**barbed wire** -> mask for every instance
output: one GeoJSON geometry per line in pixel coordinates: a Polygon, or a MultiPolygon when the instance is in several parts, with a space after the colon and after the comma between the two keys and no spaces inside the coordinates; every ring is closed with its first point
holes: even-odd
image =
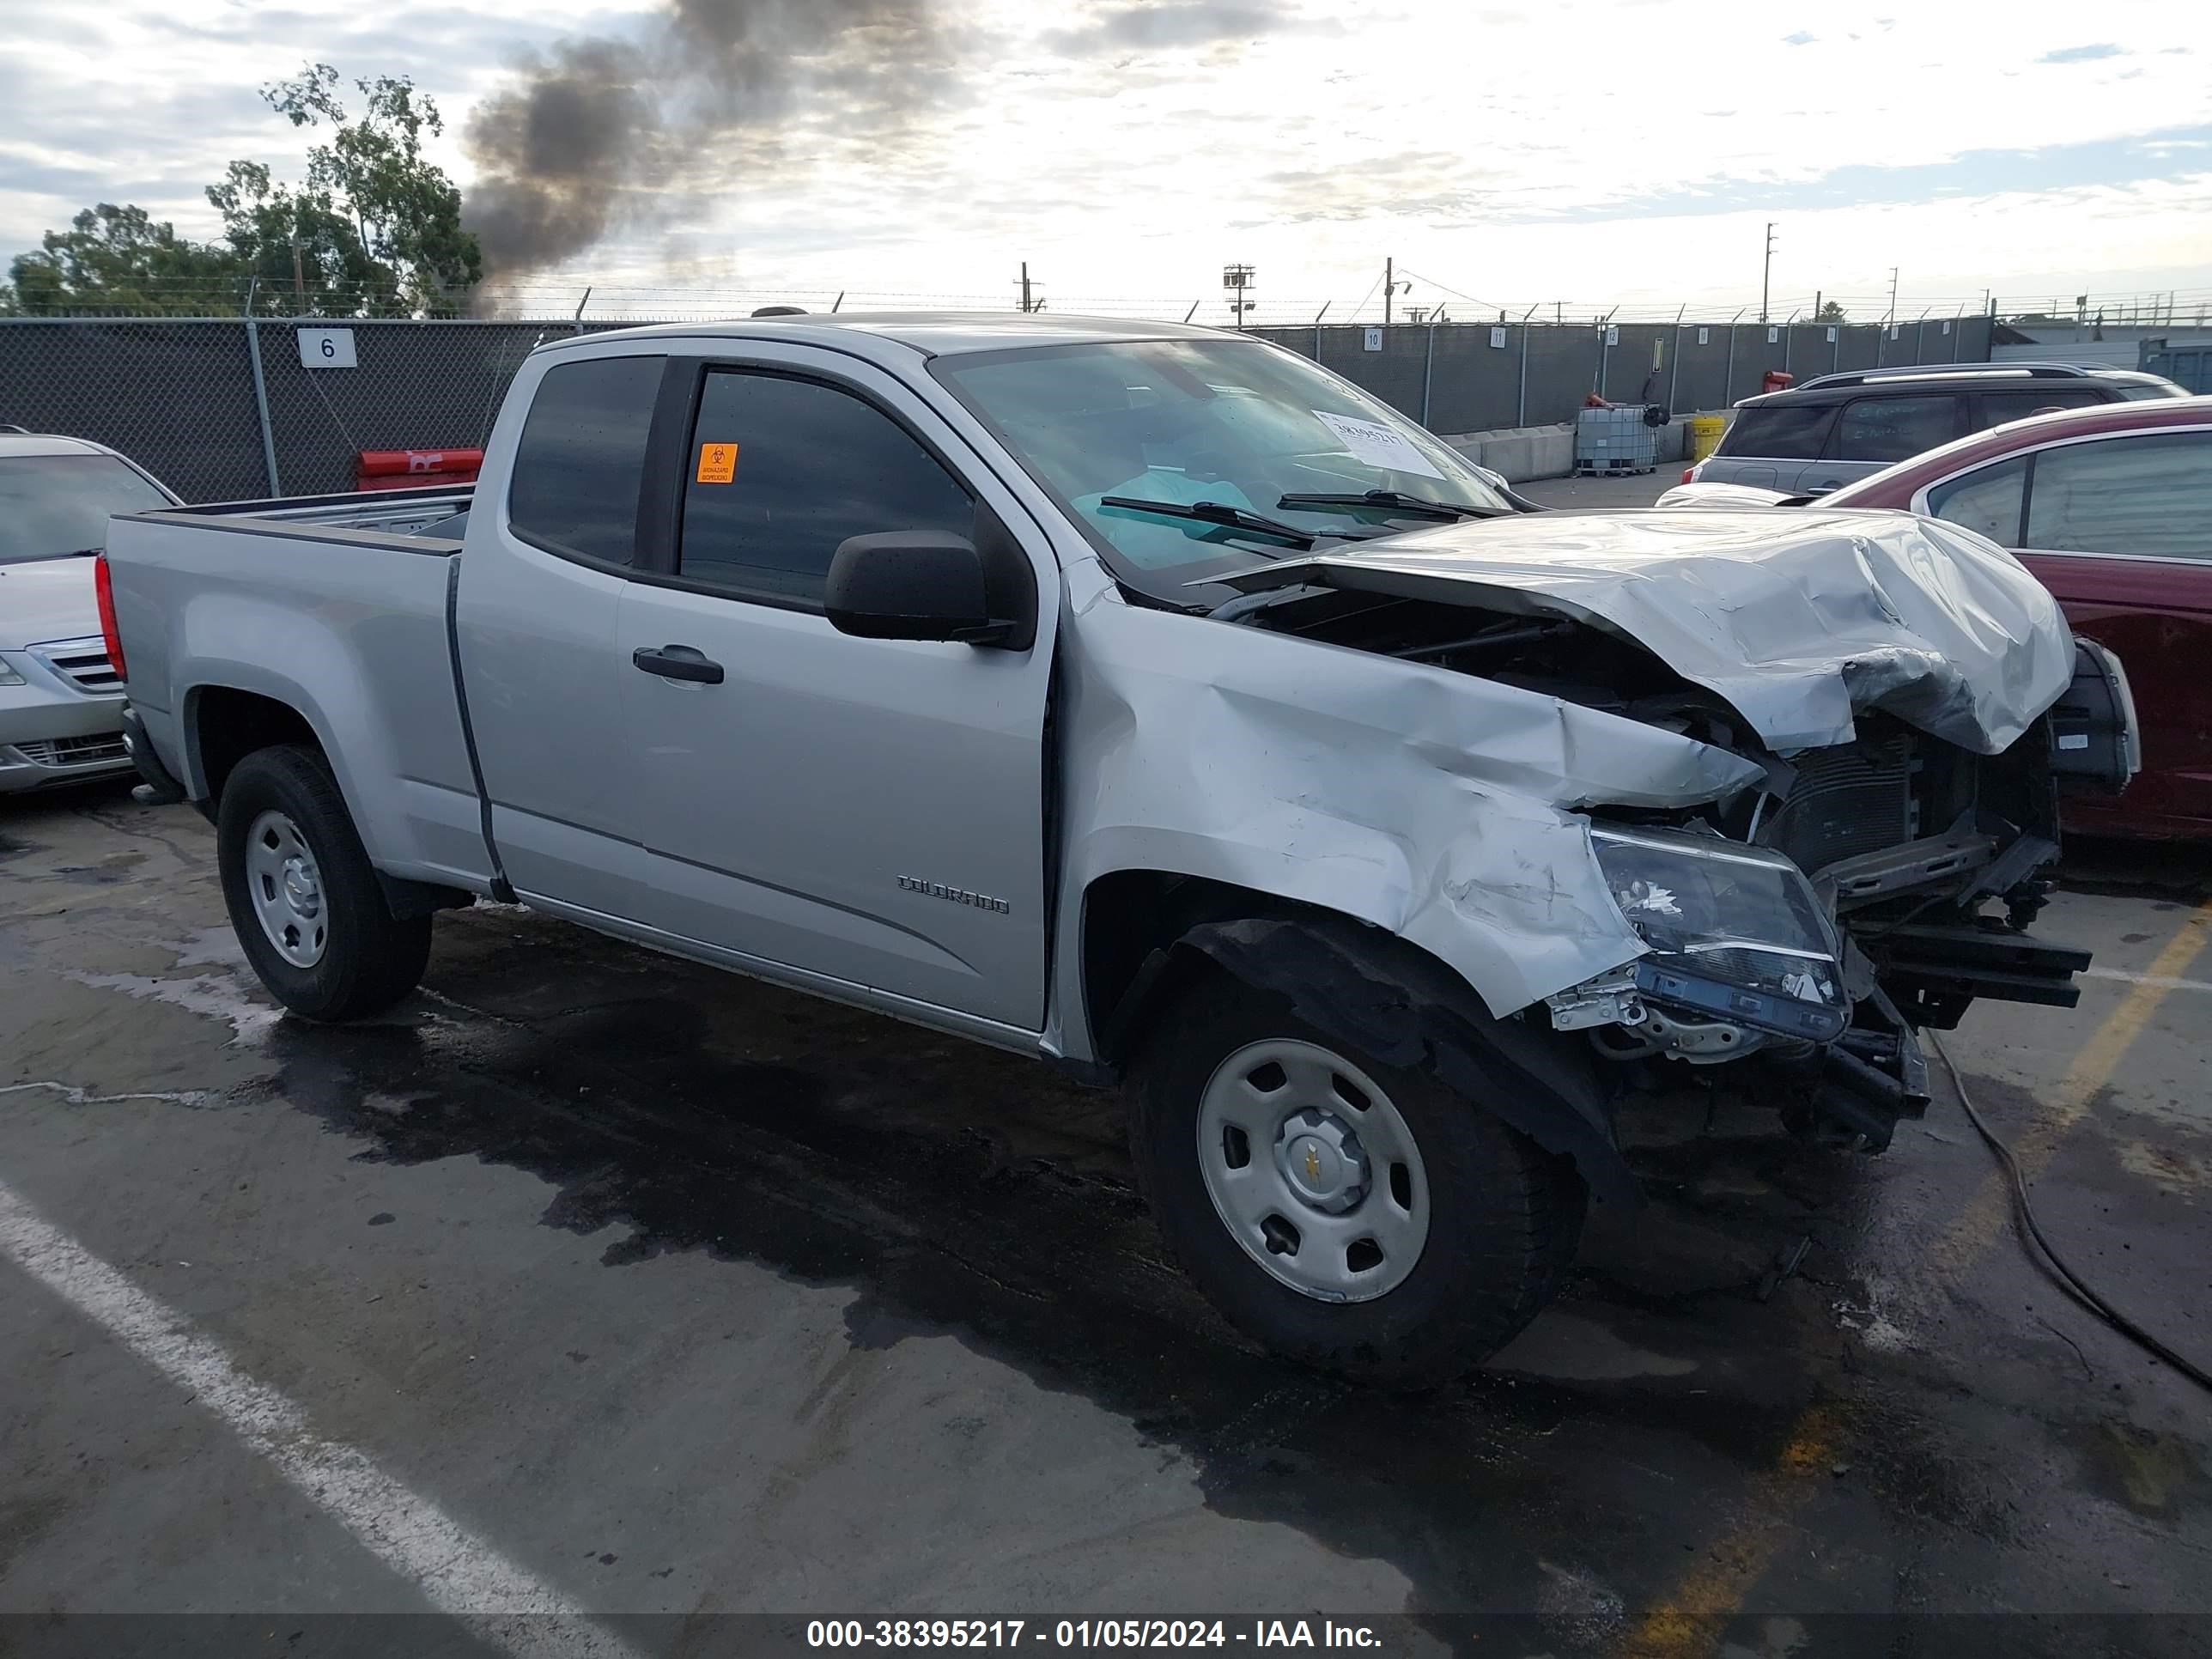
{"type": "MultiPolygon", "coordinates": [[[[796,304],[809,311],[947,310],[1004,311],[1017,308],[1006,295],[890,289],[528,282],[487,284],[466,294],[430,298],[387,288],[343,286],[297,290],[239,282],[149,276],[117,292],[91,296],[24,295],[11,311],[0,289],[0,319],[240,319],[248,313],[267,319],[355,323],[462,320],[603,327],[629,323],[718,320],[773,304],[796,304]]],[[[1763,324],[1771,326],[1834,321],[1832,305],[1852,325],[1918,323],[1987,314],[2116,325],[2203,326],[2212,315],[2212,286],[2084,295],[1914,295],[1826,290],[1770,298],[1762,315],[1757,302],[1553,300],[1492,301],[1401,267],[1416,290],[1389,304],[1390,321],[1422,325],[1525,324],[1569,326],[1763,324]]],[[[1177,297],[1052,295],[1037,307],[1053,313],[1234,325],[1229,298],[1212,293],[1177,297]]],[[[1377,282],[1360,298],[1255,297],[1246,325],[1271,328],[1370,325],[1385,319],[1377,282]]]]}

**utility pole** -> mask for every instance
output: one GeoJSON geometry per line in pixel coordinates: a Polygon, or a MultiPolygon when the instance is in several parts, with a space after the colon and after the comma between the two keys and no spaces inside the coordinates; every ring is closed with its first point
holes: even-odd
{"type": "Polygon", "coordinates": [[[1255,285],[1255,268],[1248,264],[1231,264],[1224,267],[1223,286],[1231,295],[1231,306],[1235,326],[1241,331],[1244,326],[1244,318],[1255,303],[1246,297],[1248,290],[1255,285]]]}
{"type": "Polygon", "coordinates": [[[1401,283],[1395,278],[1395,258],[1386,257],[1383,290],[1385,313],[1384,326],[1389,326],[1392,320],[1393,300],[1395,294],[1410,290],[1411,282],[1401,283]]]}
{"type": "Polygon", "coordinates": [[[1894,326],[1899,275],[1899,267],[1893,267],[1888,313],[1886,321],[1886,326],[1894,326]]]}
{"type": "Polygon", "coordinates": [[[1775,245],[1775,224],[1770,221],[1765,227],[1765,257],[1762,278],[1762,293],[1760,321],[1764,323],[1769,320],[1769,300],[1771,260],[1775,245]]]}
{"type": "Polygon", "coordinates": [[[1042,301],[1033,298],[1031,281],[1026,261],[1021,262],[1018,284],[1020,290],[1019,309],[1025,313],[1042,309],[1042,301]]]}
{"type": "Polygon", "coordinates": [[[290,239],[290,243],[295,284],[295,301],[302,301],[304,296],[304,279],[302,257],[297,236],[295,232],[290,239]]]}

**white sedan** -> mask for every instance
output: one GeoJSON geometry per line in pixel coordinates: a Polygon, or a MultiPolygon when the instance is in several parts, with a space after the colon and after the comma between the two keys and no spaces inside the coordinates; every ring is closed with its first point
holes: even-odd
{"type": "Polygon", "coordinates": [[[103,643],[94,592],[93,556],[104,548],[110,514],[176,506],[178,498],[131,461],[99,445],[74,438],[0,430],[0,794],[131,771],[122,734],[123,685],[103,643]]]}

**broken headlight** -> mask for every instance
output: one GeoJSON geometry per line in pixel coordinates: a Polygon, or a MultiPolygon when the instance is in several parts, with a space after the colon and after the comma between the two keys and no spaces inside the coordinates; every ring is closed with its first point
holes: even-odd
{"type": "Polygon", "coordinates": [[[1593,825],[1591,843],[1614,902],[1651,952],[1630,965],[1638,990],[1656,1003],[1770,1032],[1821,1042],[1832,1041],[1850,1023],[1836,932],[1804,874],[1780,852],[1711,837],[1676,832],[1593,825]]]}

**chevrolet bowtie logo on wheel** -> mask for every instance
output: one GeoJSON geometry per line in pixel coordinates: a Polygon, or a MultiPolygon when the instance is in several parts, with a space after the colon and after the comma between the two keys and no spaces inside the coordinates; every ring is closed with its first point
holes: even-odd
{"type": "Polygon", "coordinates": [[[1000,914],[1011,914],[1009,901],[921,878],[902,875],[896,878],[897,885],[903,890],[922,893],[957,903],[1000,914]]]}

